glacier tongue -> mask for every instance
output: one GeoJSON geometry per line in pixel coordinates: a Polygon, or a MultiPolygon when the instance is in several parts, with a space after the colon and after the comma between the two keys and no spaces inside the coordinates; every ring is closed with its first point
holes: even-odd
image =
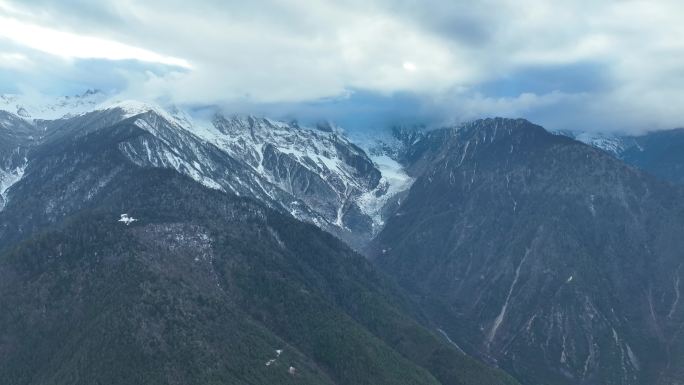
{"type": "Polygon", "coordinates": [[[380,230],[384,224],[383,210],[391,199],[395,197],[400,193],[409,189],[415,180],[407,175],[403,167],[395,160],[386,155],[378,155],[370,157],[374,162],[380,171],[382,176],[381,180],[377,188],[366,192],[360,195],[358,202],[361,210],[373,220],[374,231],[376,232],[380,230]]]}

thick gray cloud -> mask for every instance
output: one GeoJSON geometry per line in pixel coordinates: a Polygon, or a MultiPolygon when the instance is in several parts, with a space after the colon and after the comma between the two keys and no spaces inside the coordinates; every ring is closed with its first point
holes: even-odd
{"type": "Polygon", "coordinates": [[[85,52],[81,57],[58,57],[51,69],[46,67],[45,53],[38,47],[27,48],[25,42],[0,37],[0,77],[7,88],[40,87],[29,80],[48,73],[53,81],[40,83],[52,89],[90,82],[95,86],[116,87],[128,97],[172,100],[178,103],[224,105],[268,113],[269,107],[284,115],[318,109],[336,116],[354,113],[364,101],[364,111],[376,109],[378,114],[406,116],[408,110],[437,122],[454,121],[494,115],[529,117],[551,128],[632,131],[684,126],[680,110],[684,100],[684,26],[679,20],[684,13],[684,3],[677,0],[642,1],[608,0],[551,2],[544,0],[485,0],[476,2],[435,0],[317,1],[291,0],[234,1],[126,0],[32,0],[0,1],[0,18],[119,44],[123,62],[85,52]],[[108,74],[103,85],[95,75],[108,74]],[[80,72],[87,81],[73,80],[80,72]],[[176,64],[185,60],[191,68],[176,64]]]}

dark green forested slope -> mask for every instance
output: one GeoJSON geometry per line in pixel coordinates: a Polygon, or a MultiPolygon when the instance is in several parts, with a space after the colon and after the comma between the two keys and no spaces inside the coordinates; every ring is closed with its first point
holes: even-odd
{"type": "Polygon", "coordinates": [[[419,325],[411,314],[410,305],[362,258],[333,237],[312,226],[295,221],[252,202],[205,188],[173,171],[125,166],[114,178],[106,191],[99,194],[97,201],[0,254],[0,376],[3,384],[434,384],[515,384],[514,380],[457,352],[436,334],[419,325]],[[117,221],[124,212],[139,220],[128,225],[117,221]]]}

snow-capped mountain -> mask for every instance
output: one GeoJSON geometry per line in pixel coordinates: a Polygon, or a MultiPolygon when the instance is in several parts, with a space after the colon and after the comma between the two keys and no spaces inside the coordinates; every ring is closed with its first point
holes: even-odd
{"type": "MultiPolygon", "coordinates": [[[[383,222],[383,210],[392,199],[410,186],[411,180],[397,162],[388,157],[379,155],[373,160],[361,149],[344,136],[343,132],[328,125],[313,127],[302,127],[297,124],[250,116],[225,116],[217,113],[212,119],[194,119],[188,114],[176,108],[165,109],[157,105],[133,101],[121,101],[102,105],[87,112],[67,115],[51,120],[30,121],[11,114],[25,125],[32,124],[38,134],[33,139],[33,144],[43,143],[81,137],[128,120],[150,135],[136,136],[118,143],[119,151],[134,163],[142,167],[170,168],[188,176],[208,187],[237,195],[256,199],[300,219],[314,224],[360,247],[381,229],[383,222]]],[[[20,179],[27,164],[5,167],[1,185],[4,198],[9,187],[20,179]]]]}
{"type": "Polygon", "coordinates": [[[373,235],[383,223],[381,211],[386,201],[410,185],[410,180],[399,164],[386,157],[376,157],[377,164],[361,149],[344,137],[343,133],[328,126],[319,126],[315,128],[303,128],[296,124],[289,124],[268,119],[251,117],[226,117],[218,115],[213,121],[213,130],[197,130],[198,135],[246,163],[254,170],[282,190],[298,198],[328,221],[341,229],[373,235]]]}
{"type": "Polygon", "coordinates": [[[20,94],[6,94],[0,95],[0,109],[14,114],[28,120],[36,119],[49,120],[75,115],[91,111],[106,101],[110,96],[103,92],[96,90],[88,90],[82,94],[67,96],[61,96],[53,98],[41,96],[31,96],[20,94]]]}
{"type": "MultiPolygon", "coordinates": [[[[305,128],[296,124],[249,116],[225,116],[217,113],[211,121],[194,121],[186,116],[180,117],[151,109],[152,114],[143,114],[135,123],[161,140],[158,144],[142,143],[143,146],[123,145],[122,150],[136,162],[177,169],[210,187],[217,188],[243,196],[254,197],[274,207],[279,207],[299,219],[311,222],[344,238],[354,244],[369,239],[379,230],[383,222],[382,209],[391,198],[410,186],[410,179],[397,163],[388,158],[380,157],[377,164],[360,148],[349,141],[340,131],[327,127],[305,128]],[[223,172],[216,172],[228,163],[232,164],[223,172]]],[[[119,106],[129,115],[140,113],[145,106],[126,104],[119,106]]]]}
{"type": "Polygon", "coordinates": [[[583,132],[570,136],[577,140],[584,143],[603,150],[615,155],[619,156],[626,147],[625,138],[620,136],[610,134],[598,133],[583,132]]]}

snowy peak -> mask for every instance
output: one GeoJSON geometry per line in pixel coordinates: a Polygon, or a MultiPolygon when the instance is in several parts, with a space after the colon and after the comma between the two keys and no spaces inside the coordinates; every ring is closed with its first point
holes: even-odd
{"type": "Polygon", "coordinates": [[[620,136],[607,133],[591,132],[582,132],[560,131],[556,134],[567,136],[596,148],[603,150],[616,156],[619,156],[627,148],[626,138],[620,136]]]}
{"type": "Polygon", "coordinates": [[[290,132],[299,126],[291,126],[286,123],[265,118],[261,118],[250,115],[245,116],[237,115],[232,115],[227,117],[221,114],[215,114],[213,121],[213,125],[223,133],[235,136],[239,136],[245,133],[258,136],[260,138],[275,136],[279,132],[290,132]]]}
{"type": "Polygon", "coordinates": [[[200,120],[183,125],[187,131],[201,140],[214,146],[232,159],[244,165],[250,176],[240,179],[241,184],[251,186],[249,191],[258,191],[284,204],[286,210],[298,218],[314,223],[354,243],[363,241],[356,238],[369,238],[378,232],[383,224],[384,209],[395,196],[409,187],[411,181],[398,163],[389,158],[379,157],[372,159],[359,147],[354,144],[337,128],[330,124],[320,124],[315,127],[303,127],[295,122],[289,123],[261,117],[216,114],[210,122],[200,120]]]}
{"type": "Polygon", "coordinates": [[[42,97],[33,97],[25,95],[9,94],[0,95],[0,110],[7,111],[29,120],[33,119],[50,120],[76,115],[91,111],[107,99],[109,95],[97,90],[88,90],[82,94],[67,96],[61,96],[52,98],[42,97]]]}
{"type": "Polygon", "coordinates": [[[214,130],[203,130],[198,133],[235,158],[240,159],[271,183],[300,200],[342,232],[372,235],[376,233],[382,224],[381,204],[399,191],[401,187],[407,187],[405,174],[401,184],[396,181],[400,167],[395,161],[393,173],[387,178],[367,154],[331,125],[313,128],[252,116],[226,116],[218,115],[213,120],[214,130]]]}
{"type": "Polygon", "coordinates": [[[143,102],[135,100],[123,100],[113,102],[100,106],[97,110],[106,111],[116,110],[122,113],[121,119],[124,119],[143,114],[150,113],[155,114],[164,119],[179,126],[189,129],[191,128],[192,124],[191,118],[186,114],[175,106],[171,106],[170,112],[158,105],[153,103],[143,102]]]}

